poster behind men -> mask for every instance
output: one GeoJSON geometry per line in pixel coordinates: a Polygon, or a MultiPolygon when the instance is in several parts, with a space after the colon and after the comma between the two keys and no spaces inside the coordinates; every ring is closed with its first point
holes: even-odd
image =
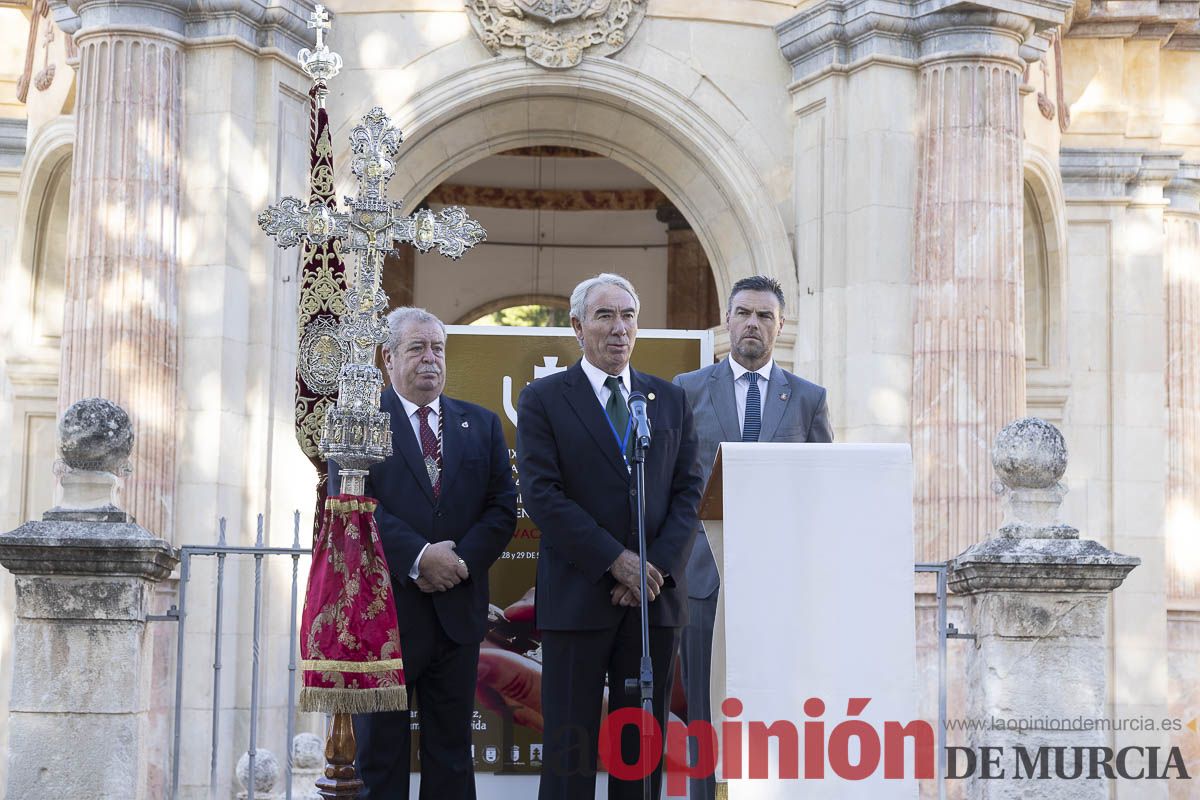
{"type": "MultiPolygon", "coordinates": [[[[580,359],[580,347],[569,328],[509,328],[448,325],[446,393],[452,397],[476,403],[494,411],[501,420],[518,489],[518,517],[512,542],[490,571],[491,607],[489,633],[481,647],[479,686],[476,695],[473,746],[476,771],[515,774],[538,773],[541,763],[540,644],[532,623],[531,589],[535,582],[539,532],[523,508],[516,465],[516,409],[519,393],[530,380],[566,369],[580,359]]],[[[665,378],[712,363],[712,335],[709,331],[640,330],[632,359],[632,368],[665,378]]],[[[417,736],[413,736],[413,770],[418,769],[417,736]]],[[[413,731],[420,729],[413,715],[413,731]]]]}

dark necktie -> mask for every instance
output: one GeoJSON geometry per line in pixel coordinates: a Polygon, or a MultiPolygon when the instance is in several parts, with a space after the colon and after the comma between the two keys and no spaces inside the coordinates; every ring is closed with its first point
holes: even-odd
{"type": "Polygon", "coordinates": [[[441,456],[438,438],[429,424],[428,419],[432,409],[426,406],[418,409],[420,440],[424,462],[431,485],[434,499],[438,499],[440,493],[441,463],[441,456]]]}
{"type": "Polygon", "coordinates": [[[746,375],[749,382],[746,400],[742,440],[744,442],[758,442],[761,428],[761,398],[758,383],[759,374],[749,371],[746,375]]]}
{"type": "Polygon", "coordinates": [[[605,385],[610,391],[610,396],[605,406],[606,412],[619,440],[626,435],[629,417],[629,412],[621,391],[622,380],[616,376],[610,376],[605,379],[605,385]]]}

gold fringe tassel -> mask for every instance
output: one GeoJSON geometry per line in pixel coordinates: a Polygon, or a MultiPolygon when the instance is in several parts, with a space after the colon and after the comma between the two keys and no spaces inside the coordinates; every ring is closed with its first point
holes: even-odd
{"type": "Polygon", "coordinates": [[[305,712],[362,714],[389,711],[407,710],[407,688],[403,686],[363,689],[308,687],[302,687],[298,704],[299,711],[305,712]]]}
{"type": "Polygon", "coordinates": [[[349,500],[339,500],[333,497],[326,498],[326,509],[338,514],[344,514],[357,511],[368,513],[373,513],[377,506],[377,502],[369,498],[364,497],[360,497],[349,500]]]}
{"type": "Polygon", "coordinates": [[[394,658],[375,661],[313,660],[305,659],[300,662],[301,669],[311,672],[333,672],[356,673],[362,674],[395,671],[403,668],[403,658],[394,658]]]}

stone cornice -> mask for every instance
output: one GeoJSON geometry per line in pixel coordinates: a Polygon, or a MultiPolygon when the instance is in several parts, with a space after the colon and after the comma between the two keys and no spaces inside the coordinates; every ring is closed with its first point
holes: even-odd
{"type": "Polygon", "coordinates": [[[315,44],[315,36],[307,27],[307,20],[313,6],[311,0],[131,0],[49,0],[52,14],[59,27],[78,41],[92,34],[112,29],[134,30],[187,44],[217,41],[236,41],[256,51],[277,50],[290,54],[315,44]]]}
{"type": "Polygon", "coordinates": [[[948,581],[950,590],[957,594],[970,595],[994,591],[1017,592],[1054,592],[1099,593],[1112,591],[1119,587],[1129,573],[1141,563],[1139,558],[1117,553],[1092,540],[1070,539],[1022,539],[995,537],[975,545],[949,562],[948,581]]]}
{"type": "Polygon", "coordinates": [[[1179,168],[1171,181],[1166,187],[1164,192],[1170,203],[1166,213],[1185,213],[1194,215],[1200,213],[1200,161],[1181,161],[1179,168]]]}
{"type": "Polygon", "coordinates": [[[1068,38],[1108,38],[1156,40],[1166,49],[1185,50],[1200,50],[1200,0],[1085,0],[1067,34],[1068,38]]]}
{"type": "Polygon", "coordinates": [[[999,0],[985,5],[960,3],[953,0],[823,0],[775,27],[782,52],[792,66],[794,79],[798,81],[830,68],[846,69],[873,60],[915,65],[943,59],[994,59],[1008,61],[1018,67],[1044,53],[1050,41],[1035,34],[1065,24],[1074,5],[1068,0],[1041,0],[1037,2],[999,0]]]}
{"type": "Polygon", "coordinates": [[[0,119],[0,168],[17,168],[24,158],[26,151],[27,121],[22,119],[6,119],[0,119]]]}
{"type": "Polygon", "coordinates": [[[1182,152],[1141,150],[1124,148],[1061,148],[1059,162],[1066,199],[1094,199],[1103,198],[1118,200],[1133,198],[1144,191],[1161,194],[1162,190],[1175,176],[1179,170],[1182,152]]]}
{"type": "Polygon", "coordinates": [[[30,521],[11,532],[0,534],[0,563],[15,575],[60,575],[141,577],[153,580],[166,578],[178,562],[178,555],[168,542],[154,536],[137,524],[129,522],[80,522],[30,521]]]}

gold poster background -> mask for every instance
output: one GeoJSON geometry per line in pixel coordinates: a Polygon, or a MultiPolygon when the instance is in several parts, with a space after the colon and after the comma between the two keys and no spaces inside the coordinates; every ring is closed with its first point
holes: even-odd
{"type": "MultiPolygon", "coordinates": [[[[516,329],[448,325],[446,395],[488,407],[499,416],[509,448],[509,458],[518,488],[518,518],[511,543],[489,572],[492,625],[481,650],[481,661],[488,659],[488,648],[502,648],[507,663],[529,671],[528,679],[540,674],[540,649],[530,625],[509,625],[502,611],[522,599],[535,582],[539,532],[524,510],[516,464],[516,409],[520,390],[536,377],[572,366],[580,357],[580,347],[568,328],[516,329]]],[[[536,774],[540,767],[541,732],[512,719],[515,707],[482,682],[477,692],[473,744],[475,770],[513,774],[536,774]]],[[[631,363],[634,369],[668,379],[704,365],[708,331],[642,331],[637,340],[631,363]]],[[[412,766],[418,769],[417,736],[413,737],[412,766]]],[[[415,714],[412,722],[414,734],[419,730],[415,714]]]]}

